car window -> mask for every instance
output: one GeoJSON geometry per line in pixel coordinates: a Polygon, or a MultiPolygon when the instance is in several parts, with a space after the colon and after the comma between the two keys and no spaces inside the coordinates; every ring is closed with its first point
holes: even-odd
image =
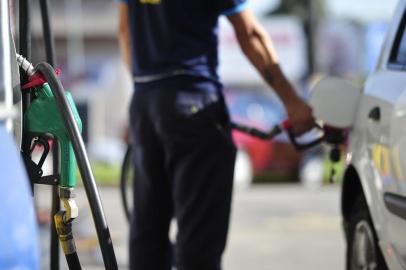
{"type": "Polygon", "coordinates": [[[392,69],[406,69],[406,26],[406,18],[405,14],[400,24],[395,40],[390,57],[389,64],[389,68],[392,69]]]}

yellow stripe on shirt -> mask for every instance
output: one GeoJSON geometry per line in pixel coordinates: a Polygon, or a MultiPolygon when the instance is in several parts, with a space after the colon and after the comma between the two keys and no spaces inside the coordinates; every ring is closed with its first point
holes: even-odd
{"type": "Polygon", "coordinates": [[[161,4],[161,0],[140,0],[138,1],[142,4],[147,4],[156,5],[161,4]]]}

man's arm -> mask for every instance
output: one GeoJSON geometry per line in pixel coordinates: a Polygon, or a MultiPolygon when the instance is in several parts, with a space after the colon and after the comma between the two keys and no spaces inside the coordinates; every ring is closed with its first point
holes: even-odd
{"type": "Polygon", "coordinates": [[[131,70],[131,54],[130,35],[129,31],[128,10],[128,6],[126,3],[120,2],[118,5],[119,10],[119,14],[118,37],[121,54],[125,63],[130,70],[131,70]]]}
{"type": "Polygon", "coordinates": [[[296,134],[301,134],[312,128],[314,124],[312,113],[312,109],[298,97],[292,86],[287,79],[280,68],[278,61],[277,55],[270,38],[262,26],[257,21],[251,10],[247,9],[243,11],[229,16],[228,18],[234,28],[238,41],[243,52],[269,85],[273,88],[284,104],[289,118],[296,134]]]}

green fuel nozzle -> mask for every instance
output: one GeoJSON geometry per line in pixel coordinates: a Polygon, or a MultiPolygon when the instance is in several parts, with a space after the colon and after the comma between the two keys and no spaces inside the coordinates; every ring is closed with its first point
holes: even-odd
{"type": "Polygon", "coordinates": [[[40,63],[34,68],[31,63],[21,55],[17,55],[17,61],[22,70],[28,75],[28,83],[22,86],[22,90],[29,91],[30,103],[24,112],[23,157],[32,183],[56,185],[54,179],[58,178],[59,195],[64,205],[65,210],[55,215],[55,222],[61,243],[65,247],[64,251],[68,261],[72,263],[72,269],[80,269],[80,263],[74,247],[69,239],[72,237],[70,224],[78,215],[78,208],[73,198],[72,191],[76,184],[75,176],[77,159],[79,169],[90,207],[100,245],[101,251],[106,269],[116,270],[118,268],[112,241],[96,184],[81,135],[82,124],[71,95],[65,91],[60,81],[57,77],[58,73],[52,66],[44,62],[40,63]],[[52,175],[42,177],[41,165],[49,150],[48,133],[56,139],[59,150],[59,167],[59,177],[52,175]],[[31,153],[36,145],[44,145],[44,151],[38,164],[31,159],[31,153]]]}
{"type": "MultiPolygon", "coordinates": [[[[65,126],[61,115],[57,107],[57,103],[47,82],[39,86],[34,88],[34,99],[24,115],[24,122],[25,132],[33,134],[51,134],[56,140],[59,147],[60,161],[60,172],[59,187],[71,188],[76,186],[76,162],[72,144],[69,138],[68,132],[65,126]]],[[[82,123],[71,95],[69,92],[64,92],[74,115],[74,118],[78,126],[80,131],[82,131],[82,123]]]]}

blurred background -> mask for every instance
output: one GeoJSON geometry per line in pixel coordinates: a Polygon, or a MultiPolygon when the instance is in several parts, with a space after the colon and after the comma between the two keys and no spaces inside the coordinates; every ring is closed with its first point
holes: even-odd
{"type": "MultiPolygon", "coordinates": [[[[226,269],[333,269],[344,269],[344,239],[341,233],[339,213],[339,183],[329,185],[329,176],[331,165],[327,160],[326,149],[320,147],[304,153],[297,153],[283,135],[268,143],[236,132],[232,135],[239,149],[235,177],[236,188],[229,245],[225,258],[226,269]]],[[[117,42],[118,14],[116,4],[113,0],[67,0],[63,1],[51,1],[51,17],[56,40],[57,66],[63,70],[62,79],[66,89],[71,91],[76,101],[84,126],[83,134],[101,191],[109,222],[111,226],[121,268],[125,269],[127,265],[127,228],[121,208],[119,194],[117,188],[122,160],[127,146],[123,139],[128,124],[127,109],[132,93],[131,78],[121,59],[117,42]]],[[[321,76],[330,75],[344,77],[361,83],[377,62],[387,26],[396,5],[397,0],[250,0],[251,6],[273,40],[283,69],[302,97],[308,98],[312,81],[321,76]]],[[[224,84],[226,100],[233,120],[266,130],[287,118],[284,109],[277,97],[269,89],[241,53],[231,26],[224,17],[220,19],[220,74],[224,84]]],[[[101,267],[101,258],[96,245],[83,193],[79,188],[78,198],[84,205],[77,223],[79,235],[78,248],[83,251],[89,269],[101,267]]],[[[33,0],[33,63],[45,60],[39,8],[33,0]]],[[[39,199],[38,206],[47,210],[50,200],[46,189],[41,188],[38,192],[46,194],[39,199]]],[[[47,260],[47,252],[43,250],[43,262],[47,260]]],[[[342,171],[343,163],[337,166],[337,172],[342,171]]],[[[47,231],[43,230],[43,239],[47,238],[47,231]]]]}
{"type": "MultiPolygon", "coordinates": [[[[132,90],[131,79],[121,60],[117,42],[117,13],[116,2],[109,0],[72,0],[70,1],[52,1],[52,18],[54,32],[57,43],[57,65],[63,69],[62,77],[65,87],[72,92],[78,105],[84,125],[84,137],[100,181],[110,182],[117,178],[122,157],[125,150],[125,145],[122,139],[127,126],[127,109],[132,90]]],[[[340,76],[362,81],[377,61],[380,47],[384,39],[386,27],[397,0],[390,0],[383,2],[376,0],[308,0],[304,1],[292,0],[281,1],[275,0],[252,0],[250,5],[273,39],[282,67],[302,97],[307,98],[309,94],[309,87],[313,79],[325,75],[340,76]]],[[[225,93],[231,116],[233,120],[252,125],[265,130],[286,118],[282,105],[241,53],[232,29],[226,18],[221,18],[220,23],[220,74],[225,86],[225,93]]],[[[240,150],[236,174],[237,182],[246,186],[252,182],[285,181],[298,180],[309,185],[319,185],[328,178],[325,170],[328,165],[324,161],[322,148],[299,156],[282,136],[271,142],[264,142],[236,132],[233,137],[240,150]]],[[[45,58],[44,53],[40,18],[33,17],[33,59],[35,63],[45,58]]],[[[33,0],[34,8],[39,16],[39,8],[33,0]]]]}

